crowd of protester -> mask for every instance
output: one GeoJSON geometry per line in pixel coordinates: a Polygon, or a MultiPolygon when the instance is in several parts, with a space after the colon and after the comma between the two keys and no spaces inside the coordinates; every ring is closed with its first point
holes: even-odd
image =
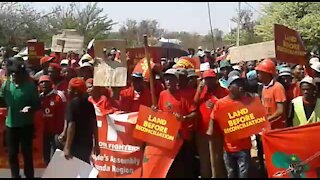
{"type": "MultiPolygon", "coordinates": [[[[54,152],[58,148],[64,151],[65,156],[68,160],[74,156],[90,164],[90,154],[99,154],[100,150],[97,141],[97,124],[94,106],[103,106],[106,111],[102,114],[111,114],[117,111],[138,112],[140,104],[151,107],[156,111],[172,112],[182,124],[178,135],[184,142],[175,159],[166,177],[198,177],[207,178],[214,177],[243,178],[249,176],[249,169],[252,164],[250,151],[253,144],[257,144],[260,172],[266,174],[261,139],[259,134],[234,142],[229,142],[224,138],[215,122],[215,116],[223,106],[235,106],[239,103],[255,97],[259,97],[267,113],[267,118],[271,125],[272,129],[304,125],[308,123],[319,122],[320,114],[318,98],[320,94],[320,62],[317,54],[312,55],[307,65],[291,64],[280,62],[273,59],[265,59],[232,64],[228,55],[228,49],[224,47],[212,51],[199,47],[197,52],[193,49],[188,49],[189,57],[199,56],[201,64],[199,75],[194,69],[175,68],[175,60],[163,58],[159,62],[160,70],[154,70],[157,102],[156,106],[152,106],[152,100],[149,80],[139,72],[133,72],[128,78],[128,86],[118,89],[107,87],[98,87],[93,85],[93,74],[94,58],[88,53],[81,55],[71,52],[67,54],[54,53],[46,55],[40,59],[41,68],[36,73],[23,58],[16,54],[8,58],[2,58],[0,74],[1,78],[0,105],[7,108],[6,129],[5,143],[8,148],[8,156],[12,178],[20,177],[18,159],[20,148],[24,159],[24,173],[26,177],[34,178],[34,173],[32,152],[34,127],[34,117],[38,112],[45,123],[43,138],[43,161],[48,164],[54,152]],[[208,148],[211,141],[212,148],[208,148]]],[[[105,51],[105,60],[113,60],[119,57],[120,51],[114,49],[109,52],[105,51]]]]}

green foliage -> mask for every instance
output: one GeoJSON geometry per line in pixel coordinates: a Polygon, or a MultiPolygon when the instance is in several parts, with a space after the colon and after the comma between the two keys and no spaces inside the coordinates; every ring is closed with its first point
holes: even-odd
{"type": "Polygon", "coordinates": [[[300,33],[303,39],[306,46],[310,49],[312,46],[317,45],[320,39],[320,3],[316,2],[272,2],[265,5],[263,11],[266,15],[259,19],[259,25],[255,26],[255,31],[258,35],[262,37],[264,41],[270,40],[274,40],[273,27],[275,23],[284,25],[296,30],[300,33]]]}

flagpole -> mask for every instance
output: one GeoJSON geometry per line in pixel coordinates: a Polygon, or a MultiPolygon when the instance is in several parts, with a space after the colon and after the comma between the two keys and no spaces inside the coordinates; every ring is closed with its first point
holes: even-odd
{"type": "Polygon", "coordinates": [[[209,2],[207,2],[208,10],[209,21],[211,33],[212,41],[212,47],[214,50],[214,36],[212,27],[211,14],[210,10],[210,6],[209,2]]]}
{"type": "Polygon", "coordinates": [[[240,14],[241,2],[238,2],[238,18],[237,33],[237,40],[236,45],[239,46],[240,44],[240,21],[241,21],[240,17],[241,19],[240,14]]]}

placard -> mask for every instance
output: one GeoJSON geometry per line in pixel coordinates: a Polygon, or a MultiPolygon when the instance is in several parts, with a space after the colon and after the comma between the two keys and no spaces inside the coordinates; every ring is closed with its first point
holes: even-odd
{"type": "Polygon", "coordinates": [[[174,147],[177,136],[181,123],[177,120],[173,114],[166,112],[156,112],[149,108],[145,106],[141,105],[139,111],[137,122],[136,126],[133,132],[133,137],[140,140],[162,148],[171,149],[174,147]]]}

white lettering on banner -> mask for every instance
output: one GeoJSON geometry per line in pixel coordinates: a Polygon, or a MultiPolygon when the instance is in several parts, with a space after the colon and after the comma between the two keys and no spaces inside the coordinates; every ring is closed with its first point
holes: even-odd
{"type": "Polygon", "coordinates": [[[110,158],[110,162],[112,162],[116,164],[117,162],[117,164],[121,164],[126,165],[126,164],[131,165],[135,165],[139,166],[140,162],[140,159],[133,157],[135,158],[128,158],[128,159],[113,157],[115,156],[111,156],[110,158]]]}
{"type": "Polygon", "coordinates": [[[120,167],[122,168],[118,167],[117,167],[113,165],[112,165],[112,172],[115,172],[121,174],[121,175],[126,174],[133,174],[134,170],[130,168],[120,167]]]}
{"type": "Polygon", "coordinates": [[[107,149],[112,151],[123,152],[129,153],[136,152],[140,150],[140,147],[138,146],[127,145],[121,144],[112,144],[104,142],[99,141],[101,142],[99,142],[99,147],[103,149],[107,149]]]}

